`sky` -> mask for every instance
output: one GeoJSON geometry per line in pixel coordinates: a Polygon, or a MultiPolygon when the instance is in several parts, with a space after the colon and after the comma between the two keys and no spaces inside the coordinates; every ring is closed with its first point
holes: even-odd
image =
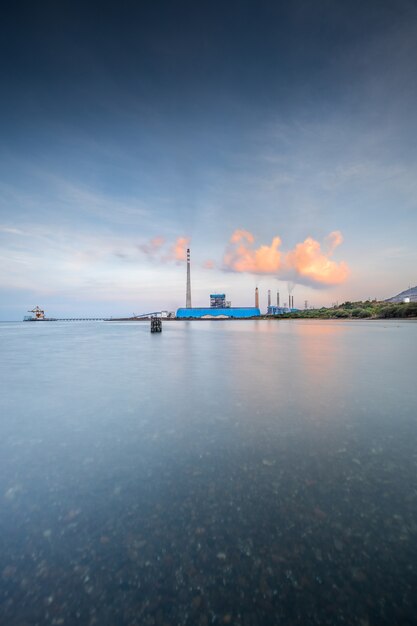
{"type": "Polygon", "coordinates": [[[129,315],[185,306],[185,249],[190,246],[193,306],[208,306],[210,292],[225,292],[235,306],[253,306],[255,286],[259,286],[261,307],[265,308],[268,288],[287,302],[290,289],[296,306],[319,306],[367,298],[385,299],[417,283],[417,3],[409,0],[383,1],[172,0],[24,2],[17,0],[2,9],[0,45],[0,320],[18,320],[37,304],[50,316],[129,315]]]}

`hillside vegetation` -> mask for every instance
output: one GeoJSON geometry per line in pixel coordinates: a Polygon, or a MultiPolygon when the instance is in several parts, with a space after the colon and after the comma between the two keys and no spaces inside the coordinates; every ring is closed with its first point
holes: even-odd
{"type": "Polygon", "coordinates": [[[342,318],[359,319],[369,319],[406,318],[417,317],[417,302],[403,303],[392,303],[373,301],[364,301],[352,302],[348,301],[340,305],[334,307],[328,308],[301,310],[298,312],[275,316],[278,318],[303,318],[326,319],[338,319],[342,318]]]}

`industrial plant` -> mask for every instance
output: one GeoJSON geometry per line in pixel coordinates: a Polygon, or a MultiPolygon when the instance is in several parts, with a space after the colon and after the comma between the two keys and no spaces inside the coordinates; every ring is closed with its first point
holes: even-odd
{"type": "MultiPolygon", "coordinates": [[[[257,286],[255,290],[255,306],[251,307],[232,307],[231,302],[226,300],[226,294],[222,293],[218,293],[210,294],[210,307],[192,307],[191,302],[191,272],[190,249],[187,249],[187,254],[186,258],[187,266],[186,274],[187,278],[186,287],[186,304],[185,308],[179,308],[176,313],[176,319],[243,319],[260,317],[261,313],[259,305],[259,291],[257,286]]],[[[294,307],[294,303],[293,296],[289,295],[289,306],[280,306],[280,299],[279,292],[277,292],[277,306],[271,305],[271,291],[268,289],[268,298],[267,315],[280,315],[286,313],[297,311],[294,307]]]]}
{"type": "Polygon", "coordinates": [[[267,315],[273,316],[296,312],[299,310],[294,307],[294,297],[290,293],[288,296],[289,300],[288,301],[288,307],[286,302],[282,307],[280,304],[280,294],[277,290],[277,298],[276,305],[271,305],[271,293],[268,289],[268,298],[267,315]]]}
{"type": "Polygon", "coordinates": [[[226,301],[226,295],[217,293],[210,295],[210,307],[191,307],[191,279],[190,256],[190,250],[187,248],[187,272],[186,295],[186,307],[178,309],[176,315],[177,319],[240,319],[257,317],[261,316],[259,307],[232,307],[230,301],[226,301]]]}

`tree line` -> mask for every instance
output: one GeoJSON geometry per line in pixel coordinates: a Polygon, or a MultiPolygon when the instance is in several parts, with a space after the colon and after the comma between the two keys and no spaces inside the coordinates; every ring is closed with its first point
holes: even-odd
{"type": "Polygon", "coordinates": [[[390,303],[366,300],[354,302],[347,301],[339,305],[328,308],[324,307],[317,309],[309,309],[275,316],[278,318],[302,318],[325,319],[339,319],[343,318],[352,319],[369,319],[408,318],[417,317],[417,302],[403,303],[390,303]]]}

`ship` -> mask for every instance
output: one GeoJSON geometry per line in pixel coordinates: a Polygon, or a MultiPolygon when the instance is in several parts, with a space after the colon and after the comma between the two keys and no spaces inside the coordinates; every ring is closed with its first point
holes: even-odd
{"type": "Polygon", "coordinates": [[[38,306],[35,307],[35,308],[29,311],[28,312],[28,313],[32,313],[32,315],[25,315],[23,321],[27,322],[38,321],[56,321],[56,319],[54,318],[45,317],[45,311],[38,306]]]}

